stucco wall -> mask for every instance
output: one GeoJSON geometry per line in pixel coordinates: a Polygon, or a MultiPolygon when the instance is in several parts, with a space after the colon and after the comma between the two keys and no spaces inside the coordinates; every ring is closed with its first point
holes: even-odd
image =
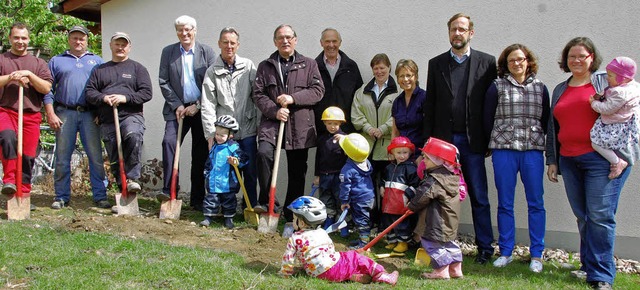
{"type": "MultiPolygon", "coordinates": [[[[394,65],[400,58],[413,58],[419,66],[420,85],[424,87],[428,60],[449,48],[446,24],[449,17],[458,12],[470,13],[475,24],[475,35],[471,43],[472,47],[497,56],[506,45],[518,42],[529,46],[539,57],[539,77],[550,89],[569,76],[560,71],[557,64],[561,50],[568,40],[576,36],[588,36],[594,40],[606,62],[618,55],[625,55],[640,61],[637,16],[640,12],[640,6],[634,1],[364,1],[221,1],[115,0],[102,5],[103,50],[106,60],[110,59],[108,44],[109,36],[116,31],[125,31],[131,35],[133,46],[130,57],[147,66],[154,82],[154,98],[145,108],[147,131],[145,137],[145,159],[161,158],[161,142],[164,125],[161,114],[163,99],[156,82],[161,49],[166,45],[178,41],[172,24],[177,16],[185,14],[195,17],[198,22],[198,40],[217,48],[218,32],[225,26],[235,26],[241,33],[239,54],[252,60],[257,64],[275,50],[272,40],[273,28],[282,23],[292,24],[298,35],[298,52],[314,58],[320,52],[319,37],[325,27],[334,27],[340,31],[343,39],[342,50],[358,62],[365,82],[373,78],[368,63],[375,53],[386,52],[394,65]]],[[[575,221],[565,196],[562,183],[554,184],[545,180],[545,200],[547,211],[547,246],[576,249],[578,245],[575,221]]],[[[640,217],[640,196],[638,192],[639,174],[635,169],[623,191],[617,216],[619,237],[616,251],[619,255],[639,259],[640,253],[633,245],[640,245],[640,228],[636,224],[640,217]]],[[[523,191],[519,186],[516,202],[516,213],[519,242],[528,243],[526,209],[523,191]]],[[[491,162],[486,160],[490,175],[490,193],[495,228],[496,201],[491,162]]],[[[469,201],[463,207],[462,230],[472,232],[469,201]]],[[[186,140],[181,163],[182,169],[189,165],[188,150],[191,140],[186,140]]],[[[281,194],[286,189],[282,165],[278,190],[281,194]]],[[[182,170],[183,188],[187,188],[188,170],[182,170]]]]}

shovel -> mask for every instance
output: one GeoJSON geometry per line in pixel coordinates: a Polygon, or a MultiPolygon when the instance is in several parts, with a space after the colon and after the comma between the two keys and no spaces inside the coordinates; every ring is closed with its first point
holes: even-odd
{"type": "Polygon", "coordinates": [[[22,220],[30,218],[30,193],[23,193],[22,188],[22,180],[23,164],[22,160],[23,150],[23,129],[24,89],[21,84],[19,87],[18,106],[18,118],[17,141],[17,159],[16,182],[16,193],[9,198],[7,202],[7,215],[9,220],[22,220]]]}
{"type": "Polygon", "coordinates": [[[334,232],[343,228],[347,226],[347,222],[345,221],[348,210],[349,209],[345,209],[339,217],[337,221],[333,224],[326,228],[328,229],[324,230],[328,233],[327,234],[334,232]]]}
{"type": "Polygon", "coordinates": [[[431,260],[430,256],[428,255],[424,249],[425,248],[420,247],[417,251],[415,257],[414,263],[415,265],[419,265],[426,266],[430,264],[431,260]]]}
{"type": "Polygon", "coordinates": [[[178,171],[180,154],[182,127],[183,129],[183,118],[178,118],[178,127],[176,145],[174,156],[172,172],[170,188],[170,200],[161,202],[159,218],[162,219],[172,219],[176,220],[180,218],[181,209],[182,205],[182,201],[176,199],[177,195],[177,187],[178,171]]]}
{"type": "Polygon", "coordinates": [[[244,183],[239,170],[237,164],[232,164],[241,187],[246,205],[247,206],[244,210],[244,217],[245,221],[251,225],[258,225],[259,223],[259,219],[258,214],[254,211],[249,199],[244,183]]]}
{"type": "Polygon", "coordinates": [[[114,105],[113,108],[117,147],[119,162],[119,169],[121,184],[122,189],[120,194],[116,194],[115,198],[116,202],[117,211],[118,215],[139,215],[139,210],[137,196],[135,193],[128,194],[127,189],[127,180],[124,167],[124,160],[122,146],[122,141],[120,129],[119,117],[118,112],[117,105],[114,105]]]}
{"type": "Polygon", "coordinates": [[[275,202],[275,198],[276,184],[278,172],[279,162],[283,136],[284,131],[285,121],[280,121],[280,123],[276,145],[275,150],[274,164],[271,181],[269,194],[269,198],[268,213],[261,213],[258,226],[258,232],[265,233],[275,233],[277,230],[279,215],[274,212],[275,202]]]}
{"type": "Polygon", "coordinates": [[[362,248],[355,250],[359,253],[361,253],[367,251],[381,239],[390,231],[400,223],[407,217],[413,213],[411,210],[408,210],[399,218],[383,231],[380,233],[372,240],[362,248]]]}

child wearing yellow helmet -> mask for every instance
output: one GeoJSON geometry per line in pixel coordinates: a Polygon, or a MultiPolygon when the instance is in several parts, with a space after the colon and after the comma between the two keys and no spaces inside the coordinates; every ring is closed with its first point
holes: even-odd
{"type": "Polygon", "coordinates": [[[368,244],[371,228],[370,212],[374,205],[374,187],[371,175],[373,171],[372,165],[367,158],[369,154],[370,149],[368,141],[361,135],[356,132],[340,138],[339,143],[349,158],[340,173],[340,197],[342,210],[350,209],[350,213],[359,235],[359,239],[352,243],[353,249],[361,248],[368,244]]]}
{"type": "MultiPolygon", "coordinates": [[[[340,187],[339,173],[346,162],[347,156],[338,143],[339,138],[346,134],[341,130],[340,126],[346,122],[345,114],[339,107],[331,106],[324,110],[321,118],[326,128],[326,132],[319,135],[317,141],[317,146],[315,162],[315,176],[313,184],[318,187],[320,193],[319,198],[326,206],[327,217],[323,226],[325,229],[334,223],[336,216],[340,214],[340,201],[339,197],[340,187]]],[[[343,228],[342,232],[343,236],[348,235],[348,228],[343,228]]]]}

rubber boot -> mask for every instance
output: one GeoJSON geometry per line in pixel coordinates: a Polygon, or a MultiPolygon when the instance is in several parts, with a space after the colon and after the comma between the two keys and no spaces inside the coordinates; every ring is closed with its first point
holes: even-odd
{"type": "Polygon", "coordinates": [[[447,265],[440,268],[434,269],[431,273],[427,272],[422,274],[423,277],[427,279],[448,279],[450,278],[449,269],[449,265],[447,265]]]}
{"type": "Polygon", "coordinates": [[[228,217],[226,218],[225,218],[224,222],[224,226],[228,229],[232,229],[234,228],[233,219],[229,217],[228,217]]]}
{"type": "Polygon", "coordinates": [[[199,223],[201,225],[199,226],[209,227],[212,221],[212,218],[207,216],[205,216],[205,219],[199,223]]]}
{"type": "Polygon", "coordinates": [[[449,272],[450,278],[463,278],[462,266],[462,262],[456,262],[458,263],[453,263],[449,265],[449,272]]]}
{"type": "Polygon", "coordinates": [[[347,226],[343,228],[342,228],[340,232],[340,236],[343,238],[347,238],[348,237],[350,233],[349,232],[349,227],[347,226]]]}
{"type": "Polygon", "coordinates": [[[331,217],[327,217],[324,222],[322,228],[326,230],[328,228],[334,223],[334,219],[331,217]]]}
{"type": "Polygon", "coordinates": [[[382,272],[380,272],[373,277],[372,281],[380,283],[384,283],[392,285],[396,285],[399,276],[399,272],[397,271],[393,271],[392,273],[382,272]]]}
{"type": "Polygon", "coordinates": [[[406,242],[398,242],[396,246],[393,249],[394,252],[403,253],[407,251],[408,249],[408,243],[406,242]]]}
{"type": "Polygon", "coordinates": [[[396,247],[398,243],[396,242],[392,242],[394,243],[389,243],[389,244],[385,246],[385,249],[393,250],[396,247]]]}

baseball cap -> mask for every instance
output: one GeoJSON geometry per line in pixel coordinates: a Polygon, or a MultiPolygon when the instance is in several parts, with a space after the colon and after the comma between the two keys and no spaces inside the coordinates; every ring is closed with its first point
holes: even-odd
{"type": "Polygon", "coordinates": [[[72,27],[68,30],[69,35],[70,34],[73,32],[80,32],[86,35],[88,35],[88,30],[84,26],[78,25],[76,25],[72,27]]]}
{"type": "Polygon", "coordinates": [[[130,38],[128,34],[123,32],[117,32],[111,37],[111,41],[118,39],[125,39],[130,45],[131,43],[131,42],[130,38]]]}

